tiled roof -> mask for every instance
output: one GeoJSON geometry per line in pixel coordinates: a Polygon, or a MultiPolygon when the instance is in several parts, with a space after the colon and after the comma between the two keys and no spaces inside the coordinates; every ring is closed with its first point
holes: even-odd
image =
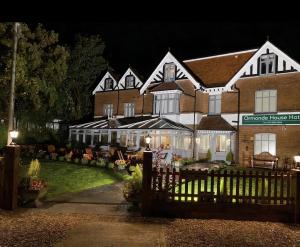
{"type": "Polygon", "coordinates": [[[214,87],[225,86],[227,83],[242,67],[254,54],[256,50],[249,51],[224,55],[210,57],[184,61],[184,64],[208,87],[214,87]]]}
{"type": "Polygon", "coordinates": [[[198,126],[197,125],[197,130],[211,130],[230,131],[235,131],[235,128],[232,126],[225,120],[220,116],[219,115],[217,116],[212,116],[202,117],[202,118],[198,126]]]}
{"type": "Polygon", "coordinates": [[[163,82],[150,89],[150,92],[160,91],[173,90],[178,90],[183,91],[182,89],[177,83],[173,82],[163,82]]]}

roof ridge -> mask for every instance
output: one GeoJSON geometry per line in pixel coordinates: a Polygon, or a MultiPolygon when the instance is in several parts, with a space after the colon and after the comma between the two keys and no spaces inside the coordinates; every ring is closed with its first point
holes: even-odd
{"type": "Polygon", "coordinates": [[[186,62],[191,62],[195,61],[208,59],[227,56],[233,55],[246,53],[251,52],[257,51],[260,48],[255,48],[257,49],[252,49],[246,50],[235,52],[227,53],[215,55],[204,57],[191,59],[183,60],[184,64],[186,62]]]}

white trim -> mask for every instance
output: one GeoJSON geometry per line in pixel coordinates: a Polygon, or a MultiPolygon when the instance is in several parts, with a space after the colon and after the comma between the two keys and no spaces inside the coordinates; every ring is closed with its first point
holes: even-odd
{"type": "Polygon", "coordinates": [[[256,75],[250,76],[250,75],[248,76],[239,78],[238,80],[244,80],[260,77],[266,77],[279,76],[288,74],[299,73],[300,71],[292,71],[290,72],[274,73],[273,74],[263,75],[256,75]]]}
{"type": "Polygon", "coordinates": [[[143,83],[139,78],[131,69],[132,68],[128,68],[126,72],[125,72],[121,78],[118,83],[118,88],[121,89],[120,85],[121,86],[125,88],[123,89],[135,89],[134,87],[126,88],[126,84],[125,79],[128,75],[133,75],[135,78],[135,87],[137,88],[142,86],[143,84],[143,83]]]}
{"type": "Polygon", "coordinates": [[[167,94],[174,93],[181,94],[182,92],[182,91],[175,89],[177,90],[169,90],[159,91],[149,92],[155,95],[162,94],[167,94]]]}
{"type": "Polygon", "coordinates": [[[283,52],[268,41],[266,41],[264,45],[255,53],[233,77],[226,85],[225,87],[227,90],[231,90],[231,86],[243,75],[243,73],[247,71],[254,62],[256,64],[257,59],[263,54],[267,52],[266,51],[268,48],[270,53],[274,53],[283,59],[289,62],[296,70],[300,71],[300,66],[298,63],[288,56],[283,52]]]}
{"type": "Polygon", "coordinates": [[[168,52],[147,80],[140,90],[140,94],[142,94],[144,93],[151,82],[155,81],[154,79],[159,72],[161,70],[162,70],[165,63],[174,62],[177,67],[177,68],[181,70],[185,75],[194,85],[198,90],[200,87],[200,86],[199,82],[195,80],[195,78],[191,75],[190,74],[170,52],[168,52]]]}
{"type": "Polygon", "coordinates": [[[93,90],[92,94],[95,95],[95,93],[99,91],[102,92],[102,91],[100,87],[100,86],[104,86],[102,87],[106,86],[104,85],[105,79],[110,78],[108,77],[112,78],[113,82],[113,89],[117,84],[118,86],[118,84],[116,80],[109,72],[108,70],[105,75],[102,78],[94,90],[93,90]]]}
{"type": "Polygon", "coordinates": [[[220,57],[229,56],[233,55],[246,53],[251,52],[257,51],[258,49],[258,48],[256,49],[245,50],[243,51],[235,52],[223,54],[210,56],[206,57],[197,58],[193,59],[183,60],[184,64],[186,62],[190,62],[202,60],[215,58],[220,57]]]}

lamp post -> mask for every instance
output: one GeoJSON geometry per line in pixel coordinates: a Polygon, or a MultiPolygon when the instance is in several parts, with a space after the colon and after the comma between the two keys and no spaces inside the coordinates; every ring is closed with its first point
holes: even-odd
{"type": "Polygon", "coordinates": [[[295,157],[294,155],[294,160],[296,164],[296,167],[294,168],[300,169],[300,155],[296,155],[295,157]]]}
{"type": "MultiPolygon", "coordinates": [[[[17,22],[15,22],[14,25],[14,34],[13,51],[12,68],[11,81],[11,85],[9,101],[9,108],[8,115],[9,113],[8,120],[8,128],[9,132],[13,130],[13,125],[14,111],[15,91],[15,87],[16,67],[16,58],[17,54],[18,34],[18,29],[20,28],[20,24],[17,22]]],[[[7,144],[9,145],[11,142],[11,137],[9,133],[8,132],[7,144]]]]}
{"type": "Polygon", "coordinates": [[[147,145],[146,150],[146,151],[150,151],[150,146],[151,138],[152,138],[149,134],[148,132],[148,134],[145,138],[145,141],[147,145]]]}
{"type": "Polygon", "coordinates": [[[19,131],[15,130],[11,130],[9,133],[12,140],[10,144],[11,145],[16,145],[15,141],[17,138],[19,134],[19,131]]]}

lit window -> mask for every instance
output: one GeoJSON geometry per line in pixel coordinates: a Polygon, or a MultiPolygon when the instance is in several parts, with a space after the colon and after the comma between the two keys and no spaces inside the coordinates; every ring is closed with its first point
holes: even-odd
{"type": "Polygon", "coordinates": [[[260,134],[255,134],[254,145],[254,155],[259,154],[262,152],[268,152],[273,155],[276,155],[276,134],[264,133],[258,133],[260,134]]]}
{"type": "Polygon", "coordinates": [[[262,75],[266,74],[271,74],[275,72],[275,54],[265,54],[260,57],[260,74],[262,75]]]}
{"type": "Polygon", "coordinates": [[[225,152],[227,148],[226,135],[218,135],[217,138],[216,152],[225,152]]]}
{"type": "Polygon", "coordinates": [[[210,146],[210,136],[208,135],[201,135],[200,137],[199,146],[200,150],[202,153],[207,152],[210,146]]]}
{"type": "Polygon", "coordinates": [[[168,63],[164,65],[164,81],[167,82],[171,82],[175,81],[175,75],[176,67],[174,63],[168,63]]]}
{"type": "Polygon", "coordinates": [[[220,114],[221,112],[221,95],[209,95],[209,114],[211,115],[220,114]]]}
{"type": "Polygon", "coordinates": [[[112,117],[113,113],[113,104],[104,104],[103,109],[104,116],[112,117]]]}
{"type": "Polygon", "coordinates": [[[133,117],[134,115],[134,109],[135,111],[134,107],[135,109],[134,103],[125,103],[124,106],[124,117],[133,117]]]}
{"type": "Polygon", "coordinates": [[[255,96],[255,111],[256,113],[263,112],[276,112],[277,110],[277,90],[259,90],[261,91],[256,91],[255,96]]]}
{"type": "Polygon", "coordinates": [[[108,89],[113,89],[113,82],[112,78],[106,78],[105,81],[105,87],[106,91],[108,89]]]}
{"type": "Polygon", "coordinates": [[[126,76],[125,80],[125,84],[126,88],[130,88],[134,87],[135,77],[132,75],[128,75],[130,76],[126,76]]]}
{"type": "Polygon", "coordinates": [[[179,113],[179,94],[177,93],[169,94],[161,94],[155,95],[154,100],[154,114],[168,114],[175,113],[175,114],[179,113]]]}

